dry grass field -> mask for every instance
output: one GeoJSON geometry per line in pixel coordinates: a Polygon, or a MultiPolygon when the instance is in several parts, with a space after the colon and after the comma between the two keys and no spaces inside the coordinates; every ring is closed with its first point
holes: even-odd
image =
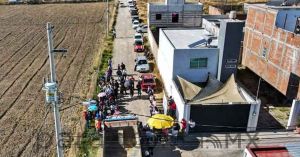
{"type": "Polygon", "coordinates": [[[23,156],[52,156],[55,152],[55,141],[53,113],[49,107],[45,107],[44,100],[44,91],[42,91],[42,83],[43,77],[49,76],[49,69],[47,45],[46,22],[50,22],[55,26],[54,31],[54,47],[64,48],[68,49],[67,58],[60,55],[56,55],[57,73],[59,87],[64,94],[64,103],[60,106],[63,131],[72,133],[76,132],[75,128],[80,126],[80,99],[85,98],[88,92],[91,80],[90,76],[94,73],[93,66],[93,61],[98,50],[99,44],[99,40],[103,37],[105,18],[101,20],[105,10],[105,5],[101,3],[81,3],[79,4],[58,4],[36,5],[0,5],[0,127],[0,157],[23,156]]]}

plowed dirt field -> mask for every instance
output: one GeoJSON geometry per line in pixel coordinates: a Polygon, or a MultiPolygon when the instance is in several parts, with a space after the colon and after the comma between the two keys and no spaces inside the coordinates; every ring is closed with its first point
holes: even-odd
{"type": "Polygon", "coordinates": [[[84,98],[88,92],[91,79],[90,76],[93,72],[92,64],[99,47],[100,39],[104,36],[105,16],[103,16],[105,9],[105,4],[99,3],[82,3],[78,4],[57,4],[35,5],[4,5],[0,6],[0,157],[23,156],[52,156],[55,152],[55,139],[53,114],[52,110],[44,106],[44,92],[42,88],[43,77],[49,76],[49,67],[47,45],[46,22],[50,22],[55,26],[54,31],[54,48],[67,48],[68,52],[66,58],[61,55],[56,55],[57,73],[57,78],[59,83],[59,87],[64,94],[64,103],[60,106],[63,129],[66,132],[75,132],[75,128],[80,125],[80,109],[78,97],[84,98]]]}

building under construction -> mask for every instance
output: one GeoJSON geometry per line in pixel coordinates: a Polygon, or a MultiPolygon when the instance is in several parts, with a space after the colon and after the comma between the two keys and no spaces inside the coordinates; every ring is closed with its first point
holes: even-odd
{"type": "Polygon", "coordinates": [[[244,32],[243,54],[242,63],[244,65],[254,72],[290,99],[300,98],[299,78],[300,76],[300,6],[298,6],[294,3],[290,3],[286,2],[276,3],[273,2],[265,4],[248,4],[247,7],[248,12],[244,32]]]}

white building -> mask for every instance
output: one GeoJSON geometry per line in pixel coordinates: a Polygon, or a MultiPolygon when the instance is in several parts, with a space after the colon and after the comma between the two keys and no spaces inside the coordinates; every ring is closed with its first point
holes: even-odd
{"type": "MultiPolygon", "coordinates": [[[[205,82],[208,76],[208,71],[213,76],[217,77],[218,65],[218,57],[219,49],[216,47],[218,43],[218,38],[213,38],[209,47],[206,42],[206,38],[211,34],[209,32],[203,29],[160,29],[159,38],[159,48],[157,56],[157,64],[163,80],[165,87],[166,93],[173,96],[177,105],[178,115],[178,119],[183,119],[181,118],[189,119],[185,111],[185,103],[176,86],[174,80],[178,75],[185,78],[189,78],[190,81],[195,82],[205,82]]],[[[166,112],[166,98],[164,101],[164,109],[166,112]]]]}
{"type": "Polygon", "coordinates": [[[185,3],[184,0],[166,0],[165,3],[148,3],[148,14],[147,12],[148,22],[149,26],[164,27],[200,27],[201,25],[201,17],[203,5],[200,3],[185,3]]]}
{"type": "MultiPolygon", "coordinates": [[[[209,77],[216,78],[218,73],[219,55],[218,38],[213,36],[205,29],[172,29],[160,29],[159,36],[159,48],[157,56],[157,64],[164,84],[165,92],[163,103],[165,114],[167,110],[167,97],[172,96],[176,102],[177,108],[177,117],[179,121],[184,117],[187,121],[193,116],[197,115],[197,113],[191,114],[191,110],[202,112],[205,107],[213,106],[214,108],[211,113],[217,113],[220,108],[230,112],[235,111],[242,111],[241,117],[243,118],[243,123],[240,124],[248,131],[252,131],[256,129],[256,127],[260,105],[259,101],[255,101],[243,90],[235,84],[234,77],[230,79],[229,83],[225,83],[227,89],[233,88],[234,93],[229,93],[223,88],[222,83],[216,80],[218,83],[210,84],[209,88],[207,87],[200,87],[192,83],[207,82],[209,77]],[[216,93],[221,96],[216,99],[210,99],[209,96],[216,93]],[[225,95],[236,95],[227,99],[225,95]],[[178,78],[184,78],[189,80],[179,81],[178,78]],[[209,101],[203,101],[202,98],[209,99],[209,101]],[[210,90],[209,94],[207,94],[207,90],[210,90]],[[203,92],[206,92],[205,96],[203,96],[203,92]],[[188,93],[188,96],[183,93],[188,93]]],[[[239,120],[237,115],[237,118],[234,117],[235,120],[239,120]]],[[[218,122],[223,124],[223,121],[218,122]]]]}
{"type": "Polygon", "coordinates": [[[204,82],[207,78],[209,71],[213,76],[217,76],[218,66],[218,57],[219,49],[217,48],[218,40],[216,37],[211,36],[209,32],[203,29],[160,29],[159,38],[159,48],[157,61],[160,72],[164,74],[163,78],[165,82],[169,82],[173,79],[178,75],[187,78],[193,82],[204,82]],[[206,39],[211,38],[211,42],[212,43],[208,44],[206,39]]]}

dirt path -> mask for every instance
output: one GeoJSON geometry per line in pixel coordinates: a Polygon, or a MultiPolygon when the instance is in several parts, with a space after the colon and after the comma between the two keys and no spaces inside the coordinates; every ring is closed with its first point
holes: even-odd
{"type": "Polygon", "coordinates": [[[80,4],[64,4],[32,5],[0,6],[0,90],[0,142],[1,146],[0,151],[1,156],[51,156],[55,151],[55,144],[52,112],[45,108],[44,101],[44,93],[41,89],[42,85],[42,78],[49,74],[49,67],[47,51],[46,27],[46,22],[51,22],[55,26],[54,35],[54,47],[67,48],[68,52],[67,57],[56,56],[57,68],[57,76],[61,91],[64,92],[64,102],[61,108],[61,114],[63,130],[71,133],[75,131],[74,127],[79,121],[80,115],[78,115],[79,105],[73,96],[85,97],[86,93],[83,89],[88,89],[89,82],[88,78],[91,72],[94,56],[97,49],[96,45],[101,37],[103,37],[103,24],[105,21],[101,20],[104,10],[105,5],[101,3],[82,3],[80,4]]]}

